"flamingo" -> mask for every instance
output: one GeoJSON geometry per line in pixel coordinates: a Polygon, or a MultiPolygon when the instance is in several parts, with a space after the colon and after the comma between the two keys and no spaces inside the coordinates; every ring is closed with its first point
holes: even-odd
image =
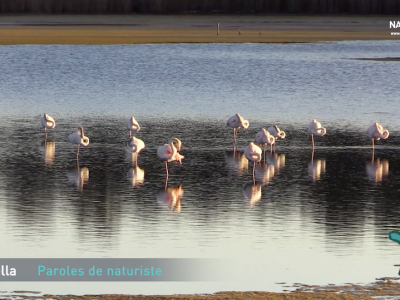
{"type": "Polygon", "coordinates": [[[68,136],[68,142],[79,145],[78,146],[77,153],[77,161],[79,156],[79,151],[80,145],[85,146],[85,147],[89,145],[89,139],[88,137],[84,135],[84,131],[83,127],[79,127],[77,131],[73,133],[68,136]]]}
{"type": "Polygon", "coordinates": [[[252,142],[250,142],[250,143],[245,149],[244,154],[248,160],[252,161],[253,163],[253,183],[254,181],[254,176],[255,166],[256,162],[261,162],[262,152],[261,148],[252,142]]]}
{"type": "Polygon", "coordinates": [[[129,137],[133,136],[132,135],[132,131],[136,133],[137,132],[140,130],[140,127],[138,123],[134,117],[132,116],[131,118],[126,121],[126,126],[130,133],[129,137]]]}
{"type": "MultiPolygon", "coordinates": [[[[281,140],[285,139],[286,135],[286,133],[278,128],[277,125],[273,125],[267,129],[270,134],[274,136],[276,140],[281,139],[281,140]]],[[[274,148],[276,145],[277,144],[274,144],[274,148]]]]}
{"type": "Polygon", "coordinates": [[[372,142],[372,147],[374,150],[374,140],[387,139],[389,136],[389,132],[388,130],[384,130],[382,126],[376,122],[368,128],[367,133],[370,138],[371,138],[372,142]]]}
{"type": "Polygon", "coordinates": [[[136,162],[137,165],[137,156],[141,150],[142,151],[145,147],[145,145],[143,141],[142,140],[135,137],[131,137],[126,143],[126,149],[133,154],[135,154],[136,162]]]}
{"type": "Polygon", "coordinates": [[[165,162],[166,172],[166,183],[168,179],[168,168],[167,164],[168,162],[177,161],[181,164],[182,164],[181,160],[185,157],[179,153],[182,143],[179,139],[175,138],[171,138],[168,143],[158,147],[157,154],[161,160],[165,162]],[[176,148],[174,144],[174,143],[176,143],[176,148]]]}
{"type": "Polygon", "coordinates": [[[47,129],[54,129],[56,125],[55,120],[50,116],[46,113],[44,113],[44,114],[41,118],[41,123],[44,128],[45,132],[45,136],[47,140],[47,129]]]}
{"type": "Polygon", "coordinates": [[[308,130],[311,135],[312,141],[312,147],[314,150],[314,135],[319,136],[324,136],[326,133],[326,128],[322,127],[320,123],[315,119],[313,119],[308,128],[308,130]]]}
{"type": "Polygon", "coordinates": [[[249,126],[249,121],[244,119],[243,117],[238,114],[236,114],[228,119],[227,122],[227,126],[233,128],[234,130],[234,142],[236,145],[236,138],[238,129],[241,128],[247,129],[249,126]]]}
{"type": "Polygon", "coordinates": [[[256,135],[254,143],[263,145],[264,149],[264,154],[265,152],[266,143],[267,144],[269,144],[271,148],[270,148],[271,150],[270,151],[272,152],[272,145],[274,145],[276,140],[275,137],[270,134],[266,129],[262,128],[256,135]]]}

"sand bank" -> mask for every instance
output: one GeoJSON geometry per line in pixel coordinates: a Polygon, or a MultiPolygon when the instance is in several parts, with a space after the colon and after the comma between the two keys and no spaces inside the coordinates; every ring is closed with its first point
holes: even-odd
{"type": "MultiPolygon", "coordinates": [[[[320,299],[341,300],[350,300],[357,299],[370,300],[397,299],[396,296],[400,296],[400,284],[396,282],[400,277],[387,277],[378,279],[373,283],[365,285],[360,285],[348,283],[343,285],[335,285],[331,284],[326,286],[309,285],[297,283],[290,286],[291,292],[282,293],[264,292],[221,292],[213,294],[171,295],[117,295],[113,294],[107,295],[85,295],[81,296],[71,295],[41,295],[35,296],[23,294],[36,294],[41,292],[16,291],[8,295],[0,293],[0,297],[11,297],[8,299],[15,299],[15,297],[20,297],[17,299],[45,299],[68,300],[118,300],[177,300],[225,300],[229,299],[244,300],[306,300],[320,299]]],[[[287,283],[279,283],[285,285],[287,283]]]]}
{"type": "Polygon", "coordinates": [[[51,15],[30,15],[26,16],[0,15],[0,45],[35,44],[102,44],[106,45],[119,44],[179,43],[294,43],[353,40],[400,40],[400,35],[396,36],[390,35],[393,30],[389,28],[390,17],[325,17],[295,16],[162,16],[127,15],[111,16],[91,15],[87,16],[81,15],[74,16],[68,15],[55,16],[51,15]],[[217,23],[221,25],[217,36],[217,23]]]}

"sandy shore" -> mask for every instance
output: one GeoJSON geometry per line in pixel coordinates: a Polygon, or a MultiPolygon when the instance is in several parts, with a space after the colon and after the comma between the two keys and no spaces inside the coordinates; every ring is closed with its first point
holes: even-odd
{"type": "Polygon", "coordinates": [[[33,44],[136,44],[161,43],[283,43],[358,40],[400,40],[400,36],[392,36],[389,24],[390,17],[349,17],[273,16],[173,16],[123,15],[114,16],[88,15],[64,15],[60,16],[48,15],[30,15],[24,16],[0,15],[0,45],[33,44]],[[220,23],[220,32],[217,36],[217,23],[220,23]]]}
{"type": "Polygon", "coordinates": [[[396,282],[400,279],[400,277],[388,277],[376,279],[378,280],[368,285],[358,285],[349,283],[342,285],[329,285],[325,286],[307,285],[298,283],[291,286],[292,291],[285,293],[261,292],[221,292],[213,294],[172,295],[115,295],[111,294],[107,295],[39,295],[35,296],[35,294],[40,294],[40,292],[24,291],[15,291],[8,294],[0,293],[1,299],[45,299],[68,300],[118,300],[184,300],[225,300],[230,299],[243,300],[247,299],[252,300],[313,300],[319,299],[342,300],[351,300],[358,299],[369,300],[398,299],[397,296],[400,296],[400,284],[396,282]]]}

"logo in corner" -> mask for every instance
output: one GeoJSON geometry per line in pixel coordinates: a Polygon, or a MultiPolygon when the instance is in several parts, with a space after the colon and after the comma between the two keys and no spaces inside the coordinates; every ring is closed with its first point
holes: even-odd
{"type": "Polygon", "coordinates": [[[389,27],[392,28],[400,28],[400,21],[390,21],[389,23],[389,27]]]}

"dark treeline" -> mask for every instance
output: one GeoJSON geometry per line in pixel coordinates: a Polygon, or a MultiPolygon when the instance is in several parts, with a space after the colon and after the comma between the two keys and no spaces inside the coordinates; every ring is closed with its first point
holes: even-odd
{"type": "Polygon", "coordinates": [[[199,13],[203,14],[214,13],[235,14],[239,13],[254,14],[365,14],[388,15],[400,14],[400,0],[0,0],[0,13],[52,13],[59,14],[63,13],[74,14],[120,14],[139,13],[168,14],[199,13]]]}

